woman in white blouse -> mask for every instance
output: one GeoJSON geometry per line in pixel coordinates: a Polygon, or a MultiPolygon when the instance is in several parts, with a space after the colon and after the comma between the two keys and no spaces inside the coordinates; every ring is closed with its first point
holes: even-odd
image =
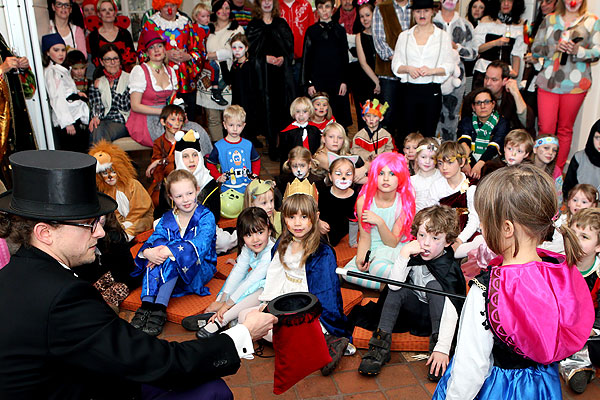
{"type": "Polygon", "coordinates": [[[399,129],[403,136],[417,131],[427,137],[435,136],[442,105],[441,85],[457,68],[451,38],[448,33],[438,28],[432,23],[433,15],[433,0],[414,0],[411,5],[415,26],[407,31],[401,33],[397,41],[392,61],[392,70],[400,79],[403,84],[401,95],[401,115],[403,124],[399,129]]]}
{"type": "Polygon", "coordinates": [[[164,133],[164,127],[160,124],[159,117],[162,109],[177,90],[177,78],[173,69],[166,64],[166,52],[164,39],[157,32],[144,30],[140,36],[138,51],[143,48],[149,58],[146,62],[133,68],[130,75],[129,83],[131,106],[131,111],[126,126],[131,137],[137,142],[145,146],[152,147],[154,141],[164,133]]]}
{"type": "Polygon", "coordinates": [[[523,32],[523,25],[519,23],[521,16],[525,9],[523,0],[492,0],[487,3],[483,17],[475,29],[474,41],[479,53],[479,58],[474,66],[473,89],[483,86],[486,69],[492,61],[499,60],[503,61],[511,66],[511,78],[517,78],[520,73],[521,65],[521,59],[527,51],[527,46],[524,41],[523,32]]]}

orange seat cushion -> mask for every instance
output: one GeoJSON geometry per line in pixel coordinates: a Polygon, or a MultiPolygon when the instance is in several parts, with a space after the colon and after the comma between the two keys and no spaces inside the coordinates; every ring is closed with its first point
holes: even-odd
{"type": "Polygon", "coordinates": [[[233,265],[225,262],[229,259],[237,259],[237,252],[235,253],[228,254],[221,256],[217,257],[217,263],[216,265],[217,273],[215,274],[215,278],[222,279],[227,279],[227,278],[233,267],[233,265]]]}
{"type": "MultiPolygon", "coordinates": [[[[218,293],[224,283],[225,280],[213,278],[206,285],[210,290],[211,294],[207,296],[200,296],[193,294],[180,297],[173,297],[169,302],[167,310],[167,319],[172,322],[179,324],[185,317],[201,313],[215,300],[218,293]]],[[[135,311],[141,306],[141,287],[131,293],[120,305],[121,308],[126,310],[135,311]]]]}
{"type": "Polygon", "coordinates": [[[350,247],[348,239],[348,234],[338,243],[338,245],[334,247],[336,255],[337,263],[338,267],[342,267],[346,265],[357,253],[357,248],[350,247]]]}
{"type": "MultiPolygon", "coordinates": [[[[403,333],[393,333],[392,338],[391,351],[402,351],[425,352],[429,350],[429,337],[420,337],[412,335],[407,332],[403,333]]],[[[364,349],[368,349],[369,345],[368,344],[372,336],[373,332],[357,326],[354,330],[353,335],[353,343],[357,348],[364,349]]],[[[368,298],[362,299],[362,305],[366,304],[370,301],[374,301],[377,299],[368,298]]]]}
{"type": "Polygon", "coordinates": [[[233,219],[221,217],[219,220],[220,221],[216,224],[221,228],[223,229],[226,228],[236,228],[237,220],[237,218],[231,218],[233,219]]]}
{"type": "Polygon", "coordinates": [[[358,290],[356,290],[345,288],[341,288],[341,292],[343,303],[343,308],[344,314],[348,315],[352,309],[362,301],[364,296],[362,292],[358,290]]]}

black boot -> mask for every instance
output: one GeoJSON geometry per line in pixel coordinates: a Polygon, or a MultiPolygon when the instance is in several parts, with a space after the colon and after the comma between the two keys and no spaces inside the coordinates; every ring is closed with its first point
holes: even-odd
{"type": "Polygon", "coordinates": [[[368,352],[362,357],[362,361],[358,369],[359,374],[370,376],[379,374],[383,365],[389,361],[391,357],[390,352],[392,338],[391,334],[381,330],[382,329],[377,329],[373,334],[372,338],[370,339],[368,352]]]}
{"type": "Polygon", "coordinates": [[[225,106],[229,104],[223,97],[220,89],[216,88],[211,88],[211,100],[221,106],[225,106]]]}
{"type": "Polygon", "coordinates": [[[339,363],[349,342],[348,338],[342,337],[337,337],[326,333],[325,338],[332,361],[320,369],[323,376],[327,376],[332,373],[339,363]]]}
{"type": "Polygon", "coordinates": [[[580,394],[584,392],[586,388],[588,383],[590,382],[593,377],[593,372],[588,369],[582,369],[575,372],[569,377],[567,382],[569,386],[575,393],[580,394]]]}

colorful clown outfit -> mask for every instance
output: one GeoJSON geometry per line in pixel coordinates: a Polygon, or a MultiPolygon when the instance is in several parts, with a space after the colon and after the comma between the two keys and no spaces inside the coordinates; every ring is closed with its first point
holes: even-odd
{"type": "Polygon", "coordinates": [[[160,12],[154,12],[143,24],[142,30],[153,30],[166,40],[165,50],[179,49],[184,50],[192,57],[188,62],[176,63],[170,60],[168,65],[174,69],[177,76],[179,93],[192,93],[196,91],[196,79],[199,75],[203,67],[204,60],[201,51],[201,46],[198,41],[198,37],[194,32],[192,26],[192,22],[188,17],[178,13],[175,21],[169,21],[161,17],[160,12]]]}
{"type": "Polygon", "coordinates": [[[594,309],[585,281],[577,269],[566,264],[564,256],[538,249],[538,254],[542,260],[515,265],[502,265],[502,257],[497,257],[491,261],[489,269],[473,279],[461,316],[456,353],[435,391],[433,399],[562,399],[561,385],[556,362],[561,360],[582,348],[589,336],[594,320],[594,309]]]}

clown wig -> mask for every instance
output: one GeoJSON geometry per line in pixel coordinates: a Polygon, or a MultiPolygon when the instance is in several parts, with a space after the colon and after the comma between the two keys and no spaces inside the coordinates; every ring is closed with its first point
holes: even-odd
{"type": "MultiPolygon", "coordinates": [[[[401,197],[395,213],[397,219],[402,218],[402,226],[399,237],[403,243],[411,239],[411,225],[415,215],[415,199],[414,190],[410,180],[410,175],[405,157],[399,153],[391,152],[387,152],[379,155],[374,159],[370,166],[368,176],[368,180],[359,193],[359,197],[364,196],[364,201],[361,213],[371,209],[374,197],[378,190],[378,177],[382,169],[387,166],[395,175],[398,179],[397,194],[401,197]]],[[[361,221],[362,227],[366,232],[370,232],[371,225],[361,221]]]]}
{"type": "Polygon", "coordinates": [[[117,188],[128,187],[132,180],[136,179],[137,174],[127,153],[117,146],[105,140],[101,140],[89,150],[89,154],[97,159],[96,172],[96,183],[98,188],[101,192],[106,193],[110,190],[110,186],[105,182],[100,173],[112,167],[117,175],[117,188]]]}
{"type": "Polygon", "coordinates": [[[170,3],[175,5],[179,8],[181,5],[183,0],[152,0],[152,6],[154,10],[159,10],[163,8],[166,4],[166,3],[170,3]]]}

